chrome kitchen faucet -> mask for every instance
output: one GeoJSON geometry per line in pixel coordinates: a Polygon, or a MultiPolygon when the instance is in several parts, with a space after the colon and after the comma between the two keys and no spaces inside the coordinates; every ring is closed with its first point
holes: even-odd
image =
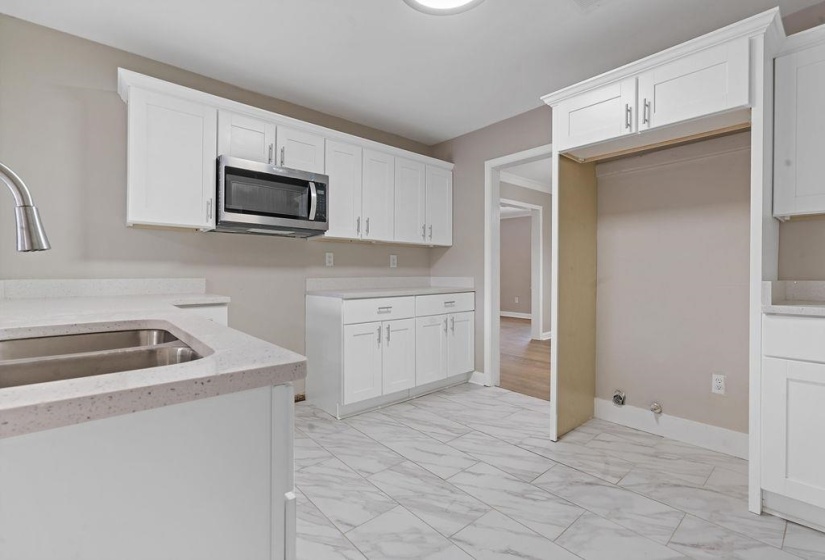
{"type": "Polygon", "coordinates": [[[34,205],[29,190],[20,178],[4,164],[0,163],[0,180],[8,186],[15,200],[15,212],[17,239],[17,251],[22,252],[41,251],[51,249],[50,244],[40,219],[38,210],[34,205]]]}

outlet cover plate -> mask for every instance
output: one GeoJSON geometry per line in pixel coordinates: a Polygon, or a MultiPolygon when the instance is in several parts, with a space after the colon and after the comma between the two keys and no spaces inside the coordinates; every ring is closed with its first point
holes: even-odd
{"type": "Polygon", "coordinates": [[[712,374],[712,393],[720,395],[726,395],[726,375],[722,374],[712,374]]]}
{"type": "Polygon", "coordinates": [[[397,255],[390,255],[390,268],[397,268],[397,255]]]}
{"type": "Polygon", "coordinates": [[[333,267],[334,265],[334,254],[331,252],[327,252],[325,255],[325,266],[328,267],[333,267]]]}

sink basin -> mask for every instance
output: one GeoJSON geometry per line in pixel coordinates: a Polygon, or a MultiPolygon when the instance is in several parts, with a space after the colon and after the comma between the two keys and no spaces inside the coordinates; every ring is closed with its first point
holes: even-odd
{"type": "Polygon", "coordinates": [[[157,329],[115,331],[8,340],[0,341],[0,389],[35,384],[172,365],[200,359],[200,355],[168,331],[157,329]]]}
{"type": "Polygon", "coordinates": [[[158,329],[148,329],[146,330],[135,330],[104,332],[43,337],[0,341],[0,361],[43,357],[140,347],[154,346],[178,341],[177,337],[167,331],[158,329]]]}
{"type": "Polygon", "coordinates": [[[181,343],[175,345],[69,355],[54,356],[45,358],[4,361],[0,361],[0,389],[10,387],[85,377],[171,365],[192,361],[201,358],[195,351],[181,343]]]}

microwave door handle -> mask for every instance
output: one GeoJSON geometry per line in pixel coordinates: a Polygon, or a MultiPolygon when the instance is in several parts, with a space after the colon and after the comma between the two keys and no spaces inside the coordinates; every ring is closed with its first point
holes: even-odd
{"type": "Polygon", "coordinates": [[[314,182],[310,181],[309,183],[310,193],[310,210],[308,219],[311,221],[314,221],[316,216],[318,200],[316,186],[314,182]]]}

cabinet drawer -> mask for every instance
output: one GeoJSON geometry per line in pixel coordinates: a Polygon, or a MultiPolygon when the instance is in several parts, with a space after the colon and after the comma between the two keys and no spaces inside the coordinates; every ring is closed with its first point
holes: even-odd
{"type": "Polygon", "coordinates": [[[472,291],[464,293],[460,293],[418,296],[416,297],[415,310],[417,316],[423,316],[474,311],[475,295],[472,291]]]}
{"type": "Polygon", "coordinates": [[[343,316],[345,324],[350,324],[410,318],[415,317],[415,302],[413,297],[402,297],[398,298],[389,298],[354,300],[348,300],[344,302],[343,316]]]}
{"type": "Polygon", "coordinates": [[[763,318],[763,356],[825,363],[825,318],[767,315],[763,318]]]}

